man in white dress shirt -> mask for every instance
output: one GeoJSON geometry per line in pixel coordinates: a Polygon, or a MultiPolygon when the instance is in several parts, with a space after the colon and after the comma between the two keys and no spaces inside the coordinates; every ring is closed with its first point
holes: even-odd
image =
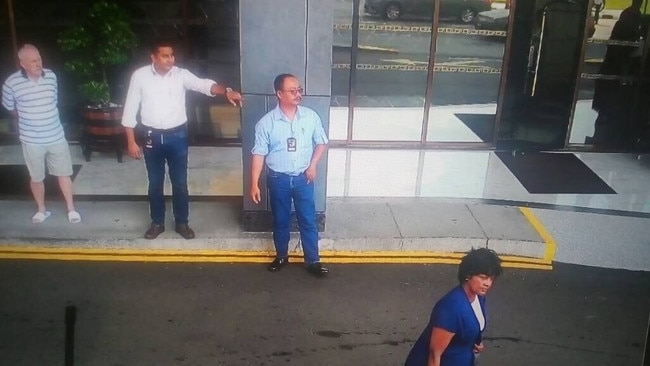
{"type": "Polygon", "coordinates": [[[175,59],[172,43],[161,41],[152,46],[151,53],[152,64],[137,69],[132,75],[124,107],[122,123],[126,131],[129,157],[139,159],[144,156],[149,180],[148,195],[152,222],[144,237],[148,239],[154,239],[165,230],[165,204],[164,195],[165,163],[167,163],[172,187],[172,198],[176,232],[186,239],[193,239],[195,234],[189,226],[189,210],[187,180],[188,156],[188,142],[185,94],[188,89],[210,96],[223,95],[232,105],[241,106],[242,99],[241,94],[210,79],[201,79],[185,69],[174,66],[175,59]],[[140,126],[136,129],[136,114],[140,111],[140,126]],[[142,143],[141,147],[136,141],[136,133],[142,143]]]}

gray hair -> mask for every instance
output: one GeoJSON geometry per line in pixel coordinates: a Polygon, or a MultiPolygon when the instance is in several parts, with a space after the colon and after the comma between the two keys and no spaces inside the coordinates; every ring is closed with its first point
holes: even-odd
{"type": "Polygon", "coordinates": [[[26,55],[27,52],[30,51],[34,51],[37,53],[39,53],[38,48],[31,44],[25,44],[18,50],[18,54],[17,55],[19,60],[22,61],[26,55]]]}

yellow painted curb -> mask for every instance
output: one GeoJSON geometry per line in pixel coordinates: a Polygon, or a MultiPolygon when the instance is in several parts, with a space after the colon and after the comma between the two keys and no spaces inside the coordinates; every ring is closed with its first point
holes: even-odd
{"type": "Polygon", "coordinates": [[[551,265],[556,253],[557,245],[553,237],[539,220],[534,214],[530,208],[524,207],[518,207],[522,213],[527,219],[531,225],[537,232],[540,236],[544,242],[545,246],[544,256],[542,260],[545,264],[551,265]]]}
{"type": "MultiPolygon", "coordinates": [[[[268,251],[222,251],[200,250],[105,249],[77,248],[53,248],[37,247],[3,246],[0,250],[0,259],[55,260],[80,261],[117,261],[140,262],[182,262],[215,263],[268,263],[273,257],[275,253],[268,251]]],[[[371,252],[336,251],[323,251],[319,254],[323,262],[345,264],[458,264],[465,253],[426,252],[422,251],[404,252],[383,251],[371,252]]],[[[502,256],[504,266],[509,268],[552,269],[550,265],[544,261],[536,258],[509,256],[502,256]]],[[[303,259],[300,253],[289,255],[292,262],[302,263],[303,259]]]]}
{"type": "MultiPolygon", "coordinates": [[[[190,250],[140,249],[107,249],[74,247],[60,244],[64,247],[48,247],[26,246],[17,244],[0,246],[0,259],[51,260],[76,261],[111,261],[134,262],[183,262],[206,263],[268,263],[276,253],[269,251],[190,250]]],[[[320,256],[325,263],[387,264],[458,264],[465,253],[434,252],[426,251],[321,251],[320,256]]],[[[503,267],[551,270],[556,248],[555,240],[536,217],[529,208],[519,207],[522,213],[544,241],[545,249],[544,258],[502,255],[503,267]]],[[[292,253],[290,256],[291,262],[303,263],[302,253],[292,253]]]]}

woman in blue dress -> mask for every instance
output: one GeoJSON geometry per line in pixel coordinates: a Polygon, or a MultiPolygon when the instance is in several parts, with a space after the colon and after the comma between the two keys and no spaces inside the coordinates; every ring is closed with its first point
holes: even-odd
{"type": "Polygon", "coordinates": [[[494,251],[486,248],[472,250],[462,258],[458,271],[458,279],[460,284],[449,292],[435,304],[428,324],[412,348],[405,362],[405,366],[474,366],[475,355],[483,350],[481,335],[486,323],[485,296],[495,280],[502,272],[501,261],[494,251]]]}

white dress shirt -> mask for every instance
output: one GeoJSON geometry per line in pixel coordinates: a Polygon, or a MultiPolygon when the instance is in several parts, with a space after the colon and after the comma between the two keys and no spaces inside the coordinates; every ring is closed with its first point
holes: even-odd
{"type": "Polygon", "coordinates": [[[209,79],[201,79],[185,69],[174,66],[170,71],[163,75],[157,73],[153,64],[138,68],[132,75],[124,107],[122,119],[122,125],[131,128],[136,126],[136,116],[139,110],[142,125],[157,129],[170,129],[181,125],[187,121],[185,101],[186,90],[192,90],[209,96],[213,96],[210,91],[211,87],[217,82],[209,79]]]}

